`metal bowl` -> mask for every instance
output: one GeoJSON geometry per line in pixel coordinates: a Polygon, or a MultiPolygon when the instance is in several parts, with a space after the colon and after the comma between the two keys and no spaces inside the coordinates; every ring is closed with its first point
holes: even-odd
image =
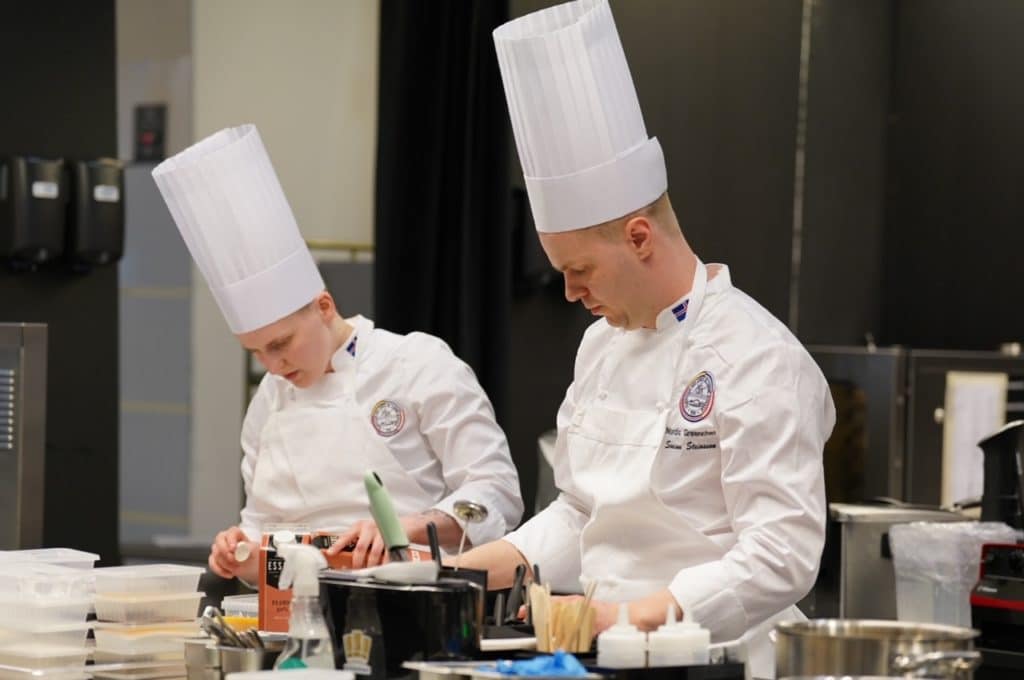
{"type": "Polygon", "coordinates": [[[973,670],[980,662],[980,653],[973,649],[973,640],[979,634],[976,630],[951,626],[890,621],[825,619],[819,620],[785,622],[775,627],[776,649],[776,677],[827,676],[906,676],[910,674],[953,680],[966,680],[973,677],[973,670]]]}

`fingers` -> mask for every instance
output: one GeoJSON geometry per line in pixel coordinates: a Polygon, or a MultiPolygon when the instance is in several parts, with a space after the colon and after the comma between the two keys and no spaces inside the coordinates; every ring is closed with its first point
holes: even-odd
{"type": "Polygon", "coordinates": [[[208,566],[212,572],[223,578],[232,578],[233,574],[230,569],[223,565],[219,559],[218,560],[212,550],[208,560],[208,566]]]}
{"type": "Polygon", "coordinates": [[[382,535],[377,530],[367,554],[367,562],[366,566],[376,566],[382,564],[385,558],[385,544],[382,535]]]}
{"type": "MultiPolygon", "coordinates": [[[[217,534],[211,547],[211,551],[208,561],[211,571],[224,578],[233,578],[238,572],[240,564],[235,558],[234,553],[239,543],[248,540],[246,535],[238,526],[233,526],[217,534]]],[[[253,555],[248,559],[254,559],[253,555]]]]}
{"type": "Polygon", "coordinates": [[[362,568],[368,565],[369,554],[375,538],[379,535],[375,522],[364,520],[357,524],[359,531],[355,543],[353,554],[352,564],[354,569],[362,568]]]}
{"type": "Polygon", "coordinates": [[[333,545],[328,550],[328,554],[335,555],[354,543],[358,539],[363,521],[359,521],[353,527],[340,534],[333,545]]]}

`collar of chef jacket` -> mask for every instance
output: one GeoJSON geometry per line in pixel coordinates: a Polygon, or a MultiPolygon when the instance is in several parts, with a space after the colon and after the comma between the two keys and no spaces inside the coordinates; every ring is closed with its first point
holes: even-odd
{"type": "MultiPolygon", "coordinates": [[[[696,286],[692,286],[688,292],[663,309],[656,317],[655,331],[658,332],[675,329],[685,328],[694,315],[692,311],[699,313],[700,309],[690,310],[691,300],[696,286]]],[[[692,303],[697,307],[702,307],[708,296],[726,290],[732,286],[728,267],[723,264],[714,263],[706,265],[708,279],[704,291],[704,299],[697,303],[692,303]]]]}
{"type": "Polygon", "coordinates": [[[374,325],[373,321],[358,315],[347,320],[353,328],[350,335],[339,349],[332,356],[330,363],[335,372],[343,373],[355,367],[358,354],[366,351],[374,325]]]}

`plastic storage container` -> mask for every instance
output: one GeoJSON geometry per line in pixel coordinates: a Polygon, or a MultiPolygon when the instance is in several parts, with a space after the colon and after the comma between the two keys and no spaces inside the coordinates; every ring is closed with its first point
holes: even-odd
{"type": "Polygon", "coordinates": [[[100,622],[95,623],[96,652],[100,652],[127,655],[160,654],[167,652],[176,652],[183,657],[184,649],[183,637],[196,637],[200,632],[198,624],[193,622],[136,625],[100,622]]]}
{"type": "Polygon", "coordinates": [[[93,570],[84,570],[40,562],[31,561],[21,562],[0,560],[0,596],[17,596],[50,600],[69,599],[82,599],[91,597],[93,570]]]}
{"type": "Polygon", "coordinates": [[[101,568],[93,570],[95,577],[95,591],[97,595],[104,595],[120,593],[151,594],[178,594],[196,591],[203,568],[169,564],[150,564],[146,565],[101,568]]]}
{"type": "Polygon", "coordinates": [[[900,621],[935,623],[966,627],[971,627],[970,593],[978,578],[982,545],[986,543],[1014,543],[1018,532],[1007,525],[995,522],[965,522],[943,523],[916,522],[892,526],[889,533],[896,578],[897,617],[900,621]]]}
{"type": "Polygon", "coordinates": [[[259,604],[257,595],[228,596],[223,598],[221,607],[224,614],[224,619],[235,631],[243,631],[253,628],[258,628],[259,623],[258,614],[259,604]]]}
{"type": "MultiPolygon", "coordinates": [[[[178,650],[155,653],[131,654],[125,654],[100,650],[95,650],[93,654],[93,661],[97,664],[126,663],[177,662],[182,660],[182,653],[178,650]]],[[[210,638],[202,638],[207,641],[210,638]]]]}
{"type": "Polygon", "coordinates": [[[196,618],[200,601],[206,593],[200,592],[158,595],[127,593],[96,594],[94,603],[97,618],[101,621],[135,624],[192,620],[196,618]]]}
{"type": "Polygon", "coordinates": [[[23,595],[19,593],[0,593],[0,627],[17,628],[24,631],[34,631],[40,628],[63,624],[84,623],[92,603],[90,597],[64,598],[60,597],[48,598],[23,595]]]}
{"type": "Polygon", "coordinates": [[[12,551],[0,551],[0,562],[35,561],[78,569],[92,569],[99,556],[95,554],[67,548],[46,548],[12,551]]]}
{"type": "Polygon", "coordinates": [[[227,596],[223,598],[221,608],[224,615],[241,616],[258,616],[259,605],[258,594],[227,596]]]}
{"type": "Polygon", "coordinates": [[[87,633],[92,628],[92,624],[84,622],[43,626],[37,626],[30,630],[24,628],[16,629],[0,629],[0,654],[5,650],[17,650],[22,648],[42,645],[48,648],[85,648],[87,633]]]}
{"type": "Polygon", "coordinates": [[[69,647],[50,645],[43,643],[35,643],[27,645],[21,645],[16,649],[0,649],[0,665],[12,666],[27,669],[39,669],[83,666],[83,675],[85,662],[89,655],[89,650],[83,645],[69,647]]]}

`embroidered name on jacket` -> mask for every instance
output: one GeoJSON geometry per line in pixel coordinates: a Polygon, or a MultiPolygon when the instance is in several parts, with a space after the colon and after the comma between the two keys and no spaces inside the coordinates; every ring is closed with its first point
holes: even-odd
{"type": "Polygon", "coordinates": [[[718,439],[717,430],[709,429],[692,430],[678,427],[666,427],[663,447],[668,450],[679,451],[693,451],[718,450],[718,439]]]}

